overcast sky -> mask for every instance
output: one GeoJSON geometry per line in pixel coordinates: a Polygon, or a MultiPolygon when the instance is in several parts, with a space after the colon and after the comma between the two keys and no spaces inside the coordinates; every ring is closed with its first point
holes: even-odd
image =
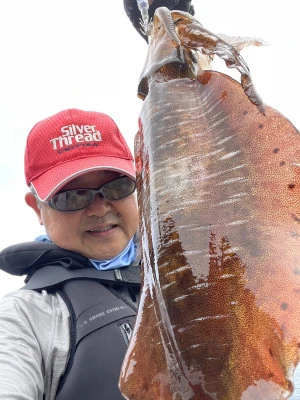
{"type": "MultiPolygon", "coordinates": [[[[72,107],[108,113],[116,122],[133,150],[133,136],[137,130],[137,121],[142,102],[136,95],[137,85],[147,51],[147,44],[136,32],[124,12],[122,0],[12,0],[0,2],[0,114],[1,132],[0,163],[1,185],[0,208],[1,228],[0,249],[16,243],[31,240],[43,232],[32,210],[25,205],[24,196],[26,189],[23,173],[23,155],[27,134],[36,122],[64,109],[72,107]]],[[[255,0],[241,4],[240,0],[214,1],[193,0],[197,19],[208,29],[216,33],[238,36],[251,36],[263,38],[270,46],[244,49],[242,54],[251,70],[254,83],[265,103],[280,111],[299,129],[300,123],[299,100],[299,57],[298,1],[274,2],[255,0]]],[[[0,296],[23,285],[23,278],[16,278],[0,272],[0,296]]]]}

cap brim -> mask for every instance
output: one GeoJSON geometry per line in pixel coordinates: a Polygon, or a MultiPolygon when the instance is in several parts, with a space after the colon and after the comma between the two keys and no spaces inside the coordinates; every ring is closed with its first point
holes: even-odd
{"type": "Polygon", "coordinates": [[[132,160],[112,157],[89,157],[70,161],[54,167],[48,170],[43,174],[32,181],[31,183],[37,195],[43,202],[48,200],[65,185],[74,178],[88,172],[96,170],[112,170],[129,176],[134,179],[136,178],[134,166],[132,160]]]}

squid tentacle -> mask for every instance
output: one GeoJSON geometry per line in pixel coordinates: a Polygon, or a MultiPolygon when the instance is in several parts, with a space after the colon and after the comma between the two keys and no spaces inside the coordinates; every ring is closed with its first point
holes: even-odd
{"type": "Polygon", "coordinates": [[[266,44],[262,39],[252,38],[248,38],[221,36],[214,34],[205,28],[193,17],[188,13],[181,11],[171,11],[165,7],[161,7],[156,10],[156,14],[160,21],[166,32],[178,47],[183,46],[197,51],[211,59],[216,55],[225,61],[227,67],[237,69],[241,75],[241,84],[247,96],[258,108],[263,115],[265,112],[262,100],[255,88],[250,75],[250,71],[247,64],[238,51],[249,45],[254,45],[258,46],[266,44]]]}
{"type": "MultiPolygon", "coordinates": [[[[220,37],[203,28],[201,24],[193,21],[183,27],[182,25],[178,27],[177,33],[182,45],[196,50],[197,49],[203,54],[212,57],[216,55],[225,61],[227,67],[237,69],[241,75],[241,84],[246,94],[253,103],[257,105],[260,111],[264,114],[264,109],[263,102],[256,90],[252,81],[249,68],[247,64],[234,45],[234,37],[232,41],[233,44],[229,43],[220,37]]],[[[247,45],[255,44],[258,45],[265,43],[263,41],[256,39],[239,40],[236,47],[241,49],[247,45]]]]}

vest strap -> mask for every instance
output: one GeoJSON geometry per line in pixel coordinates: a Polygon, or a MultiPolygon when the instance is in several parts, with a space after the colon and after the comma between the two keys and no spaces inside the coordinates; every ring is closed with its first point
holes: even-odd
{"type": "Polygon", "coordinates": [[[131,286],[140,286],[140,268],[135,264],[128,266],[121,269],[100,271],[92,267],[89,267],[77,269],[69,269],[60,264],[56,265],[48,265],[36,271],[27,284],[21,289],[30,289],[34,290],[55,288],[72,279],[94,279],[100,282],[106,283],[109,282],[117,282],[131,286]]]}

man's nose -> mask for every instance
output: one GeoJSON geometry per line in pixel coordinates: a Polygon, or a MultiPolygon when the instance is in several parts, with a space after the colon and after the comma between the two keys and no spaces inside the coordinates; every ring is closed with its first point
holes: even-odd
{"type": "Polygon", "coordinates": [[[102,197],[98,194],[96,194],[93,201],[91,205],[86,208],[86,215],[91,216],[95,215],[101,217],[111,211],[112,206],[110,201],[102,197]]]}

